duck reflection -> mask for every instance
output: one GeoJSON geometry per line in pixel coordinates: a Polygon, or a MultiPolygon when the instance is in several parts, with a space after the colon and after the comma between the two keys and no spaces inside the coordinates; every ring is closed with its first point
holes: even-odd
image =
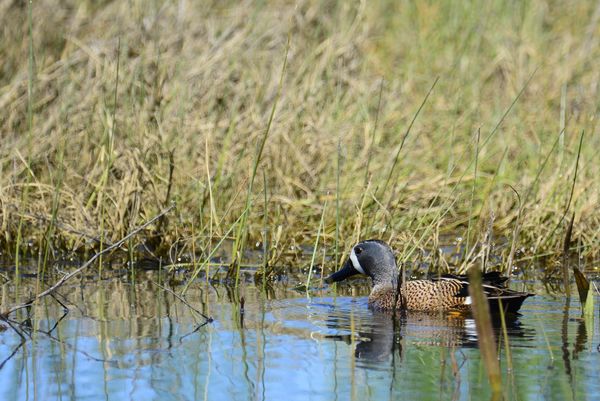
{"type": "MultiPolygon", "coordinates": [[[[355,359],[366,362],[365,366],[387,362],[393,355],[402,357],[402,346],[419,345],[439,346],[453,348],[469,348],[477,346],[477,334],[474,320],[470,315],[446,313],[410,312],[398,313],[371,311],[371,315],[366,315],[356,322],[358,328],[358,340],[355,350],[355,359]]],[[[505,320],[508,336],[515,337],[533,338],[534,329],[522,327],[518,314],[510,314],[505,316],[505,320]]],[[[493,314],[492,323],[497,340],[502,336],[502,320],[493,314]]],[[[356,335],[349,334],[345,335],[329,336],[330,339],[339,340],[350,343],[356,335]]],[[[338,326],[336,317],[329,319],[328,324],[329,328],[344,329],[344,323],[338,326]]]]}

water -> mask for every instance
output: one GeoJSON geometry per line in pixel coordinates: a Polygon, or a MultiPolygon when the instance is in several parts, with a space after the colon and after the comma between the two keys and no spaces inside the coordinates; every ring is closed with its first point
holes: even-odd
{"type": "MultiPolygon", "coordinates": [[[[134,285],[127,276],[99,281],[94,275],[62,288],[57,298],[69,309],[66,315],[60,304],[48,297],[32,310],[32,323],[36,329],[20,348],[21,338],[10,328],[0,332],[0,398],[4,400],[221,400],[477,400],[491,398],[479,353],[474,322],[468,318],[450,314],[431,315],[413,314],[395,319],[388,314],[374,313],[367,308],[365,285],[343,287],[343,295],[336,296],[332,290],[313,291],[310,297],[281,282],[266,290],[245,282],[238,290],[200,280],[190,287],[185,298],[190,305],[215,319],[209,323],[173,295],[157,286],[158,273],[137,274],[134,285]]],[[[567,306],[564,296],[544,294],[540,283],[527,283],[526,288],[541,294],[526,301],[520,316],[507,322],[512,367],[509,371],[504,344],[500,350],[506,399],[529,400],[600,399],[598,321],[592,328],[579,318],[579,304],[573,298],[567,306]]],[[[4,306],[15,290],[4,285],[2,294],[4,306]]],[[[19,292],[26,294],[31,291],[24,282],[19,292]]]]}

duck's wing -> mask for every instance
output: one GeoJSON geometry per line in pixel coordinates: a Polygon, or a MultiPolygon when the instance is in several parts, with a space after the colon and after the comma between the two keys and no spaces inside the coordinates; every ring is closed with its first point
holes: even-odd
{"type": "MultiPolygon", "coordinates": [[[[536,294],[522,292],[509,289],[505,283],[507,279],[506,277],[500,276],[498,272],[492,272],[490,273],[486,273],[487,277],[482,283],[483,290],[488,299],[488,300],[499,299],[506,299],[521,298],[525,299],[536,294]]],[[[438,282],[448,282],[459,283],[460,286],[454,297],[465,297],[469,296],[469,283],[467,276],[447,275],[443,275],[431,281],[438,282]]]]}
{"type": "MultiPolygon", "coordinates": [[[[493,272],[487,272],[482,275],[482,283],[485,287],[485,285],[498,288],[506,288],[506,282],[509,278],[505,276],[502,276],[500,272],[495,271],[493,272]]],[[[457,280],[461,282],[468,282],[468,276],[466,275],[442,274],[443,275],[429,277],[429,279],[433,281],[443,280],[457,280]]]]}

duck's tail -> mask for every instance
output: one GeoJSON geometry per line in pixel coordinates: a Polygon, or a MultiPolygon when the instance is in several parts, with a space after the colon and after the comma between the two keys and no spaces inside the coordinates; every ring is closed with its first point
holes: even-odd
{"type": "Polygon", "coordinates": [[[499,313],[501,309],[506,313],[516,313],[521,307],[524,301],[529,297],[535,294],[513,291],[509,290],[505,290],[505,292],[499,294],[489,295],[487,297],[489,304],[491,313],[499,313]]]}

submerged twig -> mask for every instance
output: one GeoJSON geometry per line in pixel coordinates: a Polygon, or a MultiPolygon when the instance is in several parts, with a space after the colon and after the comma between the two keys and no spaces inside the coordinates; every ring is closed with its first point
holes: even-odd
{"type": "Polygon", "coordinates": [[[213,322],[213,318],[206,315],[197,309],[192,306],[186,299],[178,294],[172,290],[154,281],[151,281],[151,283],[163,290],[169,293],[191,309],[192,310],[200,315],[205,319],[207,323],[213,322]]]}
{"type": "Polygon", "coordinates": [[[103,255],[119,247],[135,235],[165,215],[173,209],[176,206],[173,204],[145,223],[132,231],[120,240],[116,242],[108,247],[97,253],[81,266],[72,272],[64,276],[49,288],[35,296],[26,302],[8,309],[0,314],[0,319],[6,321],[9,315],[16,311],[32,305],[36,301],[54,292],[70,279],[89,267],[99,258],[103,255]]]}
{"type": "Polygon", "coordinates": [[[54,326],[51,330],[47,331],[42,330],[38,329],[34,329],[33,331],[46,335],[49,339],[59,344],[63,345],[72,350],[83,355],[88,358],[96,362],[109,363],[115,362],[114,360],[95,357],[86,351],[80,349],[75,345],[71,344],[68,342],[59,338],[58,338],[51,334],[61,320],[65,318],[68,315],[65,313],[54,326]]]}
{"type": "Polygon", "coordinates": [[[188,333],[184,335],[183,335],[179,338],[179,342],[182,343],[185,338],[199,331],[201,328],[210,323],[210,321],[206,320],[206,321],[198,325],[195,329],[188,333]]]}
{"type": "Polygon", "coordinates": [[[15,356],[17,352],[26,342],[25,340],[22,340],[15,348],[11,353],[10,355],[5,358],[1,363],[0,361],[0,371],[5,365],[5,364],[15,356]]]}

